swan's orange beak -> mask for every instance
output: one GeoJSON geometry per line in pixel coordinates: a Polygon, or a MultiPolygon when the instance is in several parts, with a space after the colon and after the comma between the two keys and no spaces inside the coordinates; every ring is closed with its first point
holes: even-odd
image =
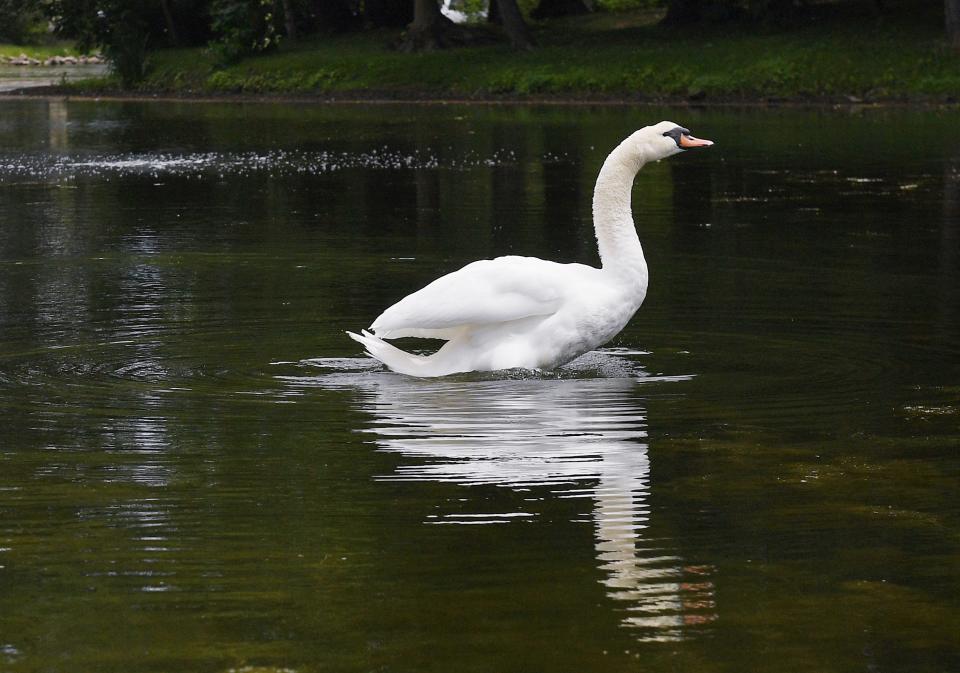
{"type": "Polygon", "coordinates": [[[708,147],[714,144],[713,141],[695,138],[687,134],[680,135],[679,145],[681,148],[686,149],[702,147],[708,147]]]}

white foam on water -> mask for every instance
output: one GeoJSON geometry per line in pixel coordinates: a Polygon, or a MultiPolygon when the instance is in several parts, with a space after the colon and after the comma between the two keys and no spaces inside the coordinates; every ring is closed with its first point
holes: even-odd
{"type": "Polygon", "coordinates": [[[51,179],[92,176],[99,177],[146,175],[155,178],[162,176],[202,177],[212,175],[218,177],[264,174],[275,175],[316,175],[351,169],[396,170],[448,169],[462,170],[516,163],[516,155],[511,150],[497,150],[487,157],[471,152],[456,156],[439,157],[432,149],[411,152],[383,147],[361,152],[272,150],[261,152],[205,152],[195,153],[151,152],[145,153],[60,155],[40,154],[0,155],[0,176],[51,179]]]}

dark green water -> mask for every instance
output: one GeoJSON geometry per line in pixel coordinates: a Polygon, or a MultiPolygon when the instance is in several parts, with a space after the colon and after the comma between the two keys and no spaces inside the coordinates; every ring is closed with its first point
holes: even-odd
{"type": "Polygon", "coordinates": [[[638,108],[395,107],[4,101],[0,114],[0,672],[49,671],[733,672],[956,671],[960,663],[960,114],[915,111],[677,110],[638,108]],[[635,211],[652,273],[647,303],[617,341],[554,375],[467,376],[424,382],[381,371],[341,331],[365,327],[387,304],[473,259],[509,253],[596,262],[589,210],[592,182],[606,152],[635,128],[665,118],[682,123],[718,146],[645,168],[635,189],[635,211]]]}

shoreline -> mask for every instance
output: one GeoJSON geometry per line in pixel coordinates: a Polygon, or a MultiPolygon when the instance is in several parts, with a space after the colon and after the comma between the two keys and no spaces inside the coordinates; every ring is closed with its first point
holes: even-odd
{"type": "Polygon", "coordinates": [[[853,96],[831,97],[798,96],[792,97],[708,97],[693,99],[686,97],[659,97],[600,95],[519,95],[451,96],[438,92],[418,92],[356,91],[333,95],[329,93],[306,94],[172,91],[85,91],[56,85],[21,88],[0,93],[0,100],[67,100],[119,102],[238,103],[263,104],[277,103],[311,105],[390,105],[587,106],[627,106],[697,108],[758,108],[879,109],[933,109],[950,110],[960,108],[960,102],[950,99],[939,100],[920,98],[860,99],[853,96]]]}
{"type": "Polygon", "coordinates": [[[904,6],[885,12],[883,21],[863,22],[863,12],[822,12],[788,29],[762,29],[741,25],[704,25],[692,34],[661,25],[649,12],[597,13],[570,20],[556,19],[534,26],[538,49],[516,53],[501,42],[411,54],[390,48],[402,34],[396,30],[380,29],[348,34],[310,37],[228,64],[220,62],[211,48],[202,46],[160,49],[151,52],[144,77],[134,89],[122,90],[115,75],[83,77],[24,88],[15,83],[0,95],[3,99],[37,97],[83,100],[343,104],[621,106],[664,106],[690,108],[758,108],[801,107],[813,109],[953,109],[960,106],[960,54],[950,48],[943,36],[942,18],[931,10],[917,14],[904,6]]]}

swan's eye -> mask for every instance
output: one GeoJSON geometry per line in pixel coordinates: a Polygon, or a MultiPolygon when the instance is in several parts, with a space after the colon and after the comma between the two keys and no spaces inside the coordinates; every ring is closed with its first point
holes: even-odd
{"type": "Polygon", "coordinates": [[[681,137],[685,135],[689,135],[690,131],[683,127],[676,127],[668,131],[663,133],[663,136],[672,138],[679,148],[681,146],[681,137]]]}

